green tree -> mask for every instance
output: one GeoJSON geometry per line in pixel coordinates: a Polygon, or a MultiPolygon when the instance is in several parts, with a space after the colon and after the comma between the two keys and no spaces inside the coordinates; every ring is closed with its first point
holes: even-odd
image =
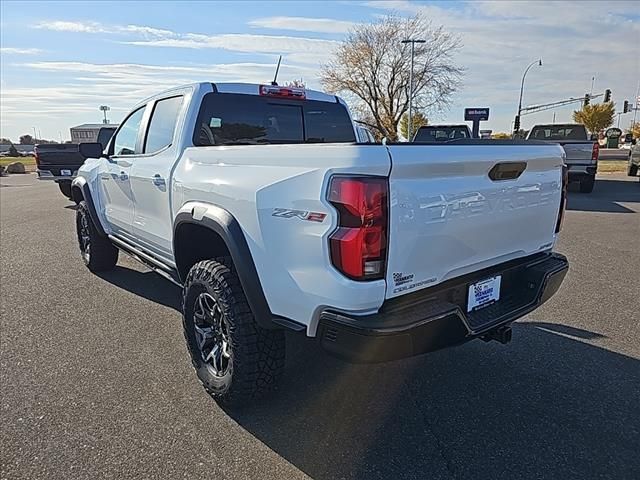
{"type": "Polygon", "coordinates": [[[629,132],[632,133],[634,139],[640,139],[640,122],[635,122],[634,124],[633,122],[629,129],[629,132]]]}
{"type": "Polygon", "coordinates": [[[326,90],[344,96],[349,103],[355,115],[381,136],[396,140],[398,136],[398,127],[402,117],[408,110],[410,96],[416,110],[427,113],[441,110],[448,106],[452,95],[458,88],[464,70],[454,62],[454,58],[462,46],[458,35],[449,32],[442,26],[434,25],[425,14],[420,13],[411,17],[387,16],[374,23],[356,25],[336,50],[331,61],[322,68],[321,81],[326,90]],[[412,50],[410,45],[401,42],[409,38],[423,39],[424,43],[414,45],[413,96],[409,95],[412,50]]]}
{"type": "MultiPolygon", "coordinates": [[[[419,112],[412,112],[412,129],[411,127],[412,136],[414,136],[417,131],[421,126],[428,125],[428,119],[423,113],[419,112]]],[[[408,116],[408,112],[402,116],[399,125],[400,134],[407,140],[411,140],[408,135],[408,127],[409,123],[408,116]]]]}
{"type": "Polygon", "coordinates": [[[581,109],[573,112],[573,120],[578,123],[584,124],[588,131],[595,133],[612,126],[615,112],[615,105],[611,102],[602,103],[592,104],[585,106],[581,109]]]}
{"type": "Polygon", "coordinates": [[[27,134],[20,136],[19,141],[20,144],[23,145],[33,145],[34,143],[33,138],[31,135],[27,134]]]}
{"type": "Polygon", "coordinates": [[[10,139],[6,138],[0,138],[0,145],[11,145],[12,143],[10,139]]]}
{"type": "Polygon", "coordinates": [[[16,157],[21,156],[20,154],[12,142],[10,145],[9,151],[9,155],[12,157],[16,157]]]}

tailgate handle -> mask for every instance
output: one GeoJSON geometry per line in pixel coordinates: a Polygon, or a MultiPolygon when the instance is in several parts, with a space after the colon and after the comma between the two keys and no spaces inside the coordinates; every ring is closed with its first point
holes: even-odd
{"type": "Polygon", "coordinates": [[[493,166],[488,175],[491,180],[495,181],[516,179],[523,173],[526,168],[527,164],[526,162],[502,162],[493,166]]]}

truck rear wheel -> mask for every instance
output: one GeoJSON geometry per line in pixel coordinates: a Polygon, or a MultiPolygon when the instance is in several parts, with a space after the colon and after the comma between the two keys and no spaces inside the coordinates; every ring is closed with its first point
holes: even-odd
{"type": "Polygon", "coordinates": [[[92,272],[96,272],[110,270],[114,268],[117,262],[118,256],[118,250],[110,241],[107,237],[100,235],[91,218],[86,202],[83,200],[78,205],[76,212],[76,223],[77,235],[80,249],[84,263],[92,272]]]}
{"type": "Polygon", "coordinates": [[[230,260],[225,259],[199,261],[190,270],[184,285],[183,296],[183,321],[184,333],[191,359],[199,379],[207,392],[219,403],[231,405],[240,404],[264,394],[275,386],[284,369],[285,349],[284,331],[280,330],[266,330],[257,324],[230,260]]]}
{"type": "Polygon", "coordinates": [[[591,176],[581,180],[580,183],[580,192],[583,193],[591,193],[593,190],[595,182],[595,176],[591,176]]]}
{"type": "Polygon", "coordinates": [[[61,182],[57,182],[60,190],[62,194],[66,197],[71,200],[72,199],[72,195],[71,182],[69,181],[59,181],[61,182]]]}

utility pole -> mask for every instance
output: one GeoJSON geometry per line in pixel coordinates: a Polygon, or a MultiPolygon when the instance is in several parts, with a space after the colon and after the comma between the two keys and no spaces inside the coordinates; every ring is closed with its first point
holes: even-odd
{"type": "Polygon", "coordinates": [[[408,124],[407,130],[408,134],[408,141],[411,141],[413,128],[412,121],[412,113],[413,93],[414,89],[413,84],[414,58],[414,48],[416,43],[425,43],[425,40],[417,39],[409,39],[405,40],[402,40],[401,43],[406,44],[411,43],[411,57],[410,76],[409,99],[408,124]]]}
{"type": "Polygon", "coordinates": [[[595,78],[595,76],[592,77],[591,85],[590,96],[594,95],[593,94],[595,78]]]}
{"type": "Polygon", "coordinates": [[[632,126],[635,125],[637,112],[640,106],[640,80],[637,85],[635,104],[633,121],[632,126]]]}
{"type": "Polygon", "coordinates": [[[37,137],[36,127],[34,126],[32,126],[34,134],[33,139],[34,143],[36,141],[37,137]]]}

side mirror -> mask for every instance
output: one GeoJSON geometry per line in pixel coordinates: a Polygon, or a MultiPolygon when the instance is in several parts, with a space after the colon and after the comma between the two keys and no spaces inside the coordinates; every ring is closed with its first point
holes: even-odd
{"type": "Polygon", "coordinates": [[[79,143],[79,150],[80,154],[86,158],[98,158],[103,157],[103,147],[101,143],[79,143]]]}

